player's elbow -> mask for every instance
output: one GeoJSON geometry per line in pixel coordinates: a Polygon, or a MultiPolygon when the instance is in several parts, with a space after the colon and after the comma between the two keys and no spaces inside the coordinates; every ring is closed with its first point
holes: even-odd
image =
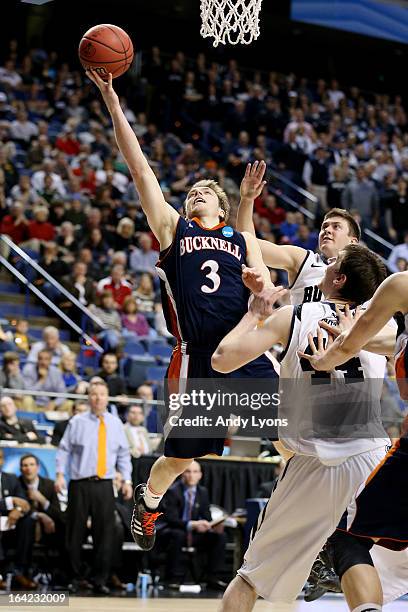
{"type": "Polygon", "coordinates": [[[219,346],[213,354],[211,358],[211,365],[212,369],[218,372],[223,373],[227,373],[231,372],[234,368],[229,367],[227,355],[224,349],[219,346]]]}

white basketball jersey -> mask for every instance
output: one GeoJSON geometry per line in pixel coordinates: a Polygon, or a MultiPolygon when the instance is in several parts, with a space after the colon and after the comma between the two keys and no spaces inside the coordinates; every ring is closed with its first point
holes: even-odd
{"type": "Polygon", "coordinates": [[[322,293],[318,286],[324,275],[327,266],[319,254],[311,251],[307,251],[305,258],[299,269],[295,279],[290,288],[290,297],[292,305],[310,302],[320,302],[323,298],[322,293]]]}
{"type": "MultiPolygon", "coordinates": [[[[334,326],[338,323],[334,304],[327,302],[316,303],[304,303],[294,307],[290,338],[286,348],[281,355],[280,388],[282,392],[280,418],[285,418],[298,426],[286,430],[287,438],[285,436],[285,428],[280,428],[279,437],[287,448],[296,453],[316,456],[324,463],[334,465],[343,461],[348,457],[389,444],[381,422],[380,396],[385,369],[385,357],[363,351],[331,373],[316,372],[306,359],[300,359],[297,351],[309,352],[308,334],[315,336],[321,319],[334,326]],[[321,438],[316,435],[316,431],[322,431],[319,420],[322,414],[331,428],[330,409],[337,403],[341,406],[335,411],[335,425],[340,427],[339,431],[352,431],[352,437],[332,436],[321,438]],[[367,424],[364,420],[363,406],[369,406],[370,424],[374,422],[374,428],[367,429],[367,424]],[[363,419],[354,425],[353,415],[358,414],[360,419],[363,412],[363,419]],[[375,431],[375,438],[364,434],[368,431],[375,431]],[[339,382],[335,386],[327,384],[335,379],[339,382]],[[342,405],[343,389],[347,405],[342,405]],[[346,412],[342,422],[342,410],[346,412]],[[357,435],[361,429],[361,438],[357,435]]],[[[326,331],[321,329],[326,343],[328,335],[326,331]]]]}

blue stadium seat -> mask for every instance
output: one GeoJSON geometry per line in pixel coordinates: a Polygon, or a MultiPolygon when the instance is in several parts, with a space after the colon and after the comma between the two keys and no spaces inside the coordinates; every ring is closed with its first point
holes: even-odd
{"type": "Polygon", "coordinates": [[[147,349],[150,354],[154,354],[154,351],[155,347],[160,346],[169,346],[168,342],[167,341],[164,337],[159,337],[155,339],[150,339],[145,340],[145,344],[147,345],[147,349]]]}
{"type": "Polygon", "coordinates": [[[134,356],[141,356],[145,354],[145,349],[143,345],[139,342],[136,340],[127,340],[123,348],[123,352],[127,355],[134,356]]]}
{"type": "Polygon", "coordinates": [[[169,364],[170,360],[173,350],[169,345],[156,345],[151,348],[150,352],[159,362],[169,364]]]}
{"type": "Polygon", "coordinates": [[[35,421],[38,423],[50,423],[46,417],[44,412],[37,412],[21,411],[17,411],[16,414],[17,417],[23,419],[35,421]]]}
{"type": "Polygon", "coordinates": [[[30,328],[28,334],[31,337],[36,340],[40,340],[42,338],[43,330],[44,329],[34,329],[30,328]]]}
{"type": "Polygon", "coordinates": [[[34,316],[39,316],[43,317],[46,316],[46,312],[44,308],[40,306],[36,306],[31,304],[28,305],[26,310],[26,304],[4,304],[0,304],[0,316],[2,315],[21,316],[25,317],[34,316]]]}
{"type": "Polygon", "coordinates": [[[123,367],[124,375],[128,383],[131,388],[136,388],[147,380],[147,370],[151,367],[155,365],[155,361],[153,357],[147,355],[143,356],[130,356],[126,359],[123,367]]]}
{"type": "Polygon", "coordinates": [[[85,351],[80,351],[77,359],[77,363],[81,376],[82,374],[82,369],[87,368],[94,369],[98,368],[100,356],[100,354],[95,351],[92,351],[88,349],[85,351]]]}
{"type": "Polygon", "coordinates": [[[166,372],[167,371],[167,367],[163,366],[152,366],[147,368],[146,373],[146,377],[148,381],[162,383],[163,380],[166,372]]]}
{"type": "MultiPolygon", "coordinates": [[[[30,328],[28,334],[28,336],[36,340],[38,340],[42,339],[43,329],[41,328],[30,328]]],[[[69,341],[70,339],[70,334],[68,330],[65,330],[59,329],[59,335],[61,340],[64,341],[69,341]]]]}
{"type": "Polygon", "coordinates": [[[10,283],[2,281],[0,281],[0,292],[9,293],[19,293],[19,284],[17,283],[10,283]]]}

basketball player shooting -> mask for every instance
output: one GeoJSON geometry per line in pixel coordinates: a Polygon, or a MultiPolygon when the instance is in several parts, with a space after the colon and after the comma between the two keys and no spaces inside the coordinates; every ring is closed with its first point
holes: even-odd
{"type": "MultiPolygon", "coordinates": [[[[274,288],[256,239],[249,233],[239,233],[226,224],[229,213],[229,203],[226,194],[214,180],[203,180],[194,184],[189,191],[185,203],[185,218],[181,217],[175,209],[165,201],[158,182],[120,106],[118,97],[112,86],[112,74],[105,83],[94,71],[87,71],[88,76],[100,90],[112,119],[118,146],[127,164],[141,199],[141,203],[150,227],[160,244],[160,258],[157,268],[161,283],[163,308],[169,331],[178,339],[166,376],[173,384],[180,380],[219,377],[211,368],[211,356],[222,337],[236,325],[246,311],[250,293],[243,281],[256,292],[258,286],[266,301],[273,303],[283,295],[283,288],[274,288]],[[250,270],[259,268],[262,282],[254,285],[250,270]]],[[[179,438],[169,435],[165,442],[164,456],[159,458],[153,466],[147,483],[136,487],[134,495],[135,503],[131,526],[132,535],[143,550],[151,550],[155,540],[155,523],[160,514],[157,510],[160,500],[176,478],[189,467],[193,459],[210,453],[219,455],[223,453],[224,438],[179,438]]],[[[264,185],[262,178],[264,169],[262,165],[247,172],[241,188],[246,197],[257,197],[264,185]]],[[[263,378],[276,377],[271,361],[263,355],[242,372],[242,376],[263,378]]]]}
{"type": "MultiPolygon", "coordinates": [[[[252,610],[258,595],[271,602],[293,602],[302,589],[316,555],[349,504],[358,486],[383,457],[388,438],[381,427],[380,436],[347,439],[318,436],[280,438],[284,445],[293,453],[255,529],[241,569],[226,591],[220,610],[224,612],[247,612],[252,610]]],[[[255,296],[248,312],[239,323],[221,342],[211,359],[214,369],[225,373],[243,365],[275,343],[280,342],[285,347],[281,362],[281,380],[290,379],[293,386],[297,380],[310,381],[311,387],[315,383],[309,362],[298,357],[299,348],[304,352],[308,345],[308,335],[315,332],[321,318],[333,325],[337,320],[336,307],[366,302],[386,275],[386,269],[377,255],[360,245],[347,245],[336,258],[330,261],[319,287],[328,301],[283,307],[270,313],[263,326],[257,327],[265,310],[264,299],[255,296]]],[[[360,377],[360,381],[371,378],[382,379],[384,362],[382,358],[362,350],[355,358],[333,373],[334,378],[360,377]]],[[[319,392],[311,401],[312,415],[319,409],[319,392]]],[[[301,403],[294,408],[301,416],[305,406],[301,403]]],[[[327,341],[328,333],[322,329],[322,335],[327,341]]],[[[279,417],[286,416],[281,410],[279,417]]]]}

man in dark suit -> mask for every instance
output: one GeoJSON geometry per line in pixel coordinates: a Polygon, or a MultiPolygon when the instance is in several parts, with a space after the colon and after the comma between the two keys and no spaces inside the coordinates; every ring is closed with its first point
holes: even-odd
{"type": "MultiPolygon", "coordinates": [[[[25,492],[19,480],[16,475],[2,471],[4,460],[3,450],[0,448],[0,474],[1,488],[0,511],[1,516],[8,516],[8,521],[9,531],[1,532],[0,547],[0,558],[1,572],[4,576],[7,563],[7,550],[11,548],[16,548],[16,563],[17,573],[14,578],[14,585],[24,590],[28,590],[37,588],[37,584],[25,575],[22,570],[24,554],[20,539],[21,530],[24,530],[24,524],[27,519],[26,516],[30,509],[29,501],[27,501],[25,492]]],[[[4,582],[0,580],[0,589],[6,588],[4,582]]]]}
{"type": "Polygon", "coordinates": [[[31,420],[19,419],[16,415],[17,409],[13,399],[7,396],[3,396],[0,401],[0,440],[12,440],[21,443],[37,443],[41,444],[45,442],[44,437],[38,434],[31,420]]]}
{"type": "Polygon", "coordinates": [[[123,570],[123,559],[122,548],[124,541],[129,541],[133,542],[133,538],[130,532],[130,526],[133,508],[133,504],[132,500],[125,500],[123,496],[122,489],[124,480],[120,472],[116,472],[115,478],[113,481],[113,486],[115,501],[115,507],[114,530],[115,534],[114,543],[111,554],[111,574],[108,582],[109,586],[116,590],[126,590],[126,585],[122,583],[120,576],[121,570],[123,570]]]}
{"type": "Polygon", "coordinates": [[[202,477],[201,465],[195,460],[191,465],[182,475],[180,480],[173,484],[164,497],[163,502],[165,509],[165,524],[158,532],[159,545],[167,547],[167,557],[166,578],[170,584],[178,585],[183,578],[185,572],[183,568],[183,546],[195,547],[199,553],[207,554],[206,574],[205,578],[208,586],[224,589],[227,585],[218,578],[219,571],[223,564],[226,539],[221,527],[211,528],[211,519],[208,489],[198,484],[202,477]]]}
{"type": "Polygon", "coordinates": [[[70,420],[76,415],[89,410],[89,406],[86,401],[82,400],[77,400],[74,405],[72,410],[72,414],[70,418],[62,421],[59,421],[55,424],[52,436],[51,443],[54,446],[58,446],[64,434],[70,420]]]}
{"type": "Polygon", "coordinates": [[[21,485],[30,504],[30,512],[21,526],[20,535],[22,549],[24,550],[24,563],[26,569],[30,567],[33,549],[35,541],[44,543],[47,547],[59,550],[61,561],[66,557],[64,546],[65,533],[64,518],[55,489],[53,480],[39,476],[39,470],[40,466],[38,458],[33,454],[27,454],[21,457],[20,464],[21,475],[19,478],[21,485]]]}

